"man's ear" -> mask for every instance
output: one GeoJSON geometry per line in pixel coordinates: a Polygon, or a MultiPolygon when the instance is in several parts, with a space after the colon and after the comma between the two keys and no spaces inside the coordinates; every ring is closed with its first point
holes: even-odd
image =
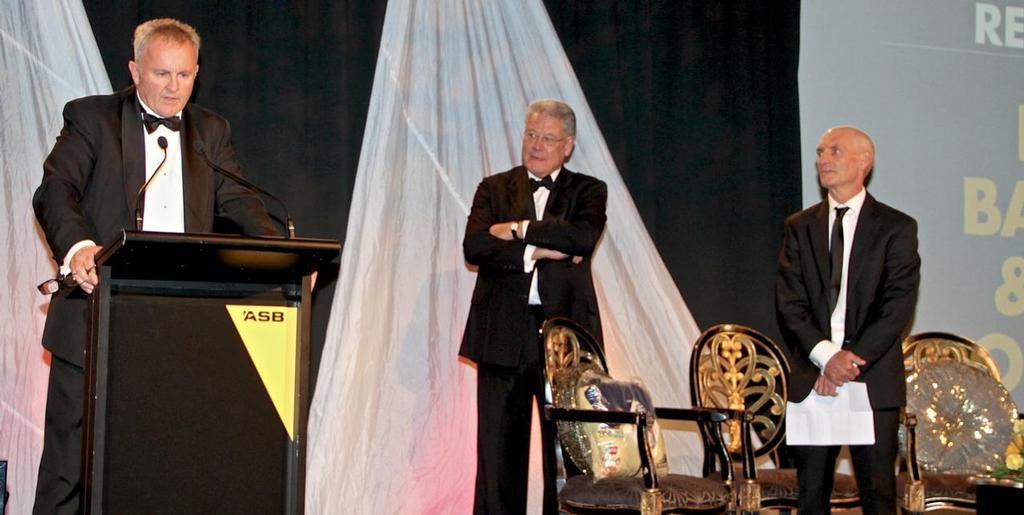
{"type": "Polygon", "coordinates": [[[872,158],[869,151],[864,151],[859,153],[858,158],[858,163],[861,169],[865,170],[865,179],[871,174],[872,158]]]}

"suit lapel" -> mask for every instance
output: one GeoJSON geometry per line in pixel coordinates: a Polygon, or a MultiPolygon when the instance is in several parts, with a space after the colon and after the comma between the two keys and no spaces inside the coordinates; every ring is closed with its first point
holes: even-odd
{"type": "Polygon", "coordinates": [[[571,189],[574,173],[563,167],[555,184],[554,190],[549,195],[545,208],[544,219],[550,218],[565,219],[569,209],[570,199],[570,195],[567,194],[571,189]]]}
{"type": "Polygon", "coordinates": [[[203,220],[212,220],[212,213],[207,213],[208,209],[207,203],[202,201],[202,191],[212,191],[213,186],[208,182],[213,178],[209,173],[203,174],[207,167],[201,156],[193,149],[193,142],[199,141],[198,128],[189,105],[183,110],[181,136],[183,199],[185,208],[184,215],[184,224],[185,232],[207,232],[213,228],[204,227],[203,220]]]}
{"type": "Polygon", "coordinates": [[[876,202],[871,195],[867,193],[859,214],[852,244],[849,264],[847,284],[847,307],[848,316],[847,320],[851,322],[856,320],[855,313],[851,312],[857,302],[850,302],[850,293],[856,291],[855,285],[862,274],[864,267],[869,265],[868,255],[875,244],[880,227],[877,218],[876,202]]]}
{"type": "Polygon", "coordinates": [[[123,181],[128,211],[133,220],[140,190],[145,182],[145,148],[141,115],[141,108],[137,100],[134,87],[131,87],[128,95],[123,99],[121,114],[121,143],[123,170],[123,181]]]}
{"type": "Polygon", "coordinates": [[[828,293],[830,260],[828,250],[828,219],[829,215],[828,202],[824,200],[820,205],[811,222],[808,226],[809,236],[815,261],[817,266],[823,298],[828,298],[828,293]]]}
{"type": "Polygon", "coordinates": [[[514,219],[537,220],[532,189],[529,183],[528,173],[525,167],[521,166],[516,169],[509,192],[511,211],[511,215],[514,219]]]}

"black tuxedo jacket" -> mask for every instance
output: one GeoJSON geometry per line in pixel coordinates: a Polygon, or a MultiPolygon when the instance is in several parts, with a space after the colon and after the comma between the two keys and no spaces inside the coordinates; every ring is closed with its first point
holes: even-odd
{"type": "MultiPolygon", "coordinates": [[[[81,240],[92,240],[101,245],[112,243],[122,229],[135,229],[134,214],[138,192],[145,180],[145,152],[141,111],[134,86],[110,95],[85,97],[71,101],[64,108],[64,126],[44,164],[43,178],[33,197],[34,210],[58,267],[72,246],[81,240]]],[[[182,117],[181,144],[186,232],[212,232],[215,215],[232,220],[247,235],[280,235],[260,199],[247,189],[213,172],[198,152],[200,147],[211,161],[233,173],[242,173],[231,144],[229,123],[217,114],[193,104],[187,104],[182,117]]],[[[55,355],[79,366],[83,365],[86,336],[86,301],[82,290],[75,288],[53,294],[43,334],[43,345],[55,355]]]]}
{"type": "Polygon", "coordinates": [[[478,363],[506,366],[516,366],[525,341],[532,343],[528,301],[532,274],[524,272],[523,256],[527,244],[560,251],[571,256],[583,256],[583,262],[574,265],[570,259],[556,261],[544,260],[537,262],[538,286],[545,316],[566,316],[582,324],[600,340],[601,326],[591,270],[591,256],[605,226],[606,218],[607,187],[603,181],[563,168],[549,197],[542,220],[537,220],[527,169],[521,166],[484,179],[477,189],[467,224],[463,245],[466,261],[478,267],[478,275],[465,332],[459,354],[478,363]],[[513,220],[531,220],[524,240],[504,241],[489,234],[490,225],[513,220]]]}
{"type": "MultiPolygon", "coordinates": [[[[872,407],[877,409],[897,407],[905,404],[905,384],[901,342],[912,320],[918,292],[920,263],[917,247],[917,224],[913,218],[877,201],[868,193],[857,223],[849,262],[845,332],[844,348],[868,361],[857,380],[866,383],[872,407]]],[[[829,255],[828,201],[825,201],[791,216],[786,222],[776,286],[776,305],[779,324],[791,355],[792,371],[789,386],[790,400],[802,401],[811,391],[820,370],[809,360],[809,353],[819,341],[831,338],[830,314],[828,309],[829,255]]]]}

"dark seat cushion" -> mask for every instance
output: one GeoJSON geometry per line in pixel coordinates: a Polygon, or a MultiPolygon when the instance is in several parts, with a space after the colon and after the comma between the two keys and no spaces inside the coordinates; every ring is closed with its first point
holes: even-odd
{"type": "MultiPolygon", "coordinates": [[[[570,477],[559,494],[559,498],[562,503],[575,508],[618,510],[639,510],[641,494],[644,490],[642,479],[638,478],[610,477],[596,480],[584,475],[570,477]]],[[[659,488],[663,493],[664,510],[693,509],[712,509],[727,506],[730,496],[728,490],[720,483],[709,479],[671,474],[660,478],[659,488]]]]}
{"type": "MultiPolygon", "coordinates": [[[[796,506],[798,498],[798,481],[795,469],[757,469],[757,481],[760,486],[762,505],[769,506],[777,505],[796,506]]],[[[841,505],[850,504],[856,504],[860,499],[855,477],[848,474],[837,473],[834,480],[832,494],[832,503],[841,505]]],[[[737,469],[734,473],[734,478],[742,478],[742,470],[737,469]]],[[[720,476],[720,472],[714,472],[708,478],[717,480],[720,476]]]]}
{"type": "MultiPolygon", "coordinates": [[[[758,469],[756,478],[761,486],[761,496],[764,501],[776,499],[798,499],[798,482],[796,469],[758,469]]],[[[838,503],[853,502],[859,499],[859,494],[855,478],[848,474],[836,473],[832,491],[832,503],[838,503]]]]}
{"type": "MultiPolygon", "coordinates": [[[[960,503],[969,505],[974,503],[976,499],[976,486],[974,482],[975,476],[964,474],[947,474],[922,471],[921,479],[925,486],[925,497],[926,503],[940,501],[960,501],[960,503]]],[[[898,477],[897,487],[899,499],[904,499],[904,493],[909,477],[906,473],[901,473],[898,477]]]]}

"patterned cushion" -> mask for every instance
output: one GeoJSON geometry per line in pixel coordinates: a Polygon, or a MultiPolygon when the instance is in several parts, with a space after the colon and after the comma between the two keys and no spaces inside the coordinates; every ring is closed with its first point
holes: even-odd
{"type": "MultiPolygon", "coordinates": [[[[640,451],[637,444],[636,426],[628,424],[586,423],[580,422],[576,424],[576,434],[567,436],[575,445],[566,447],[575,464],[583,471],[599,479],[614,476],[632,477],[640,475],[641,463],[640,451]],[[572,452],[578,448],[582,452],[572,452]]],[[[581,375],[577,383],[574,405],[580,409],[593,410],[646,412],[653,423],[648,427],[647,438],[651,445],[653,464],[658,475],[668,474],[667,456],[660,429],[653,415],[654,411],[649,392],[639,381],[628,382],[615,380],[602,373],[588,370],[581,375]]]]}
{"type": "MultiPolygon", "coordinates": [[[[569,478],[559,494],[560,501],[566,505],[576,508],[582,508],[616,510],[639,510],[641,494],[644,490],[642,478],[611,477],[595,480],[587,476],[580,475],[569,478]]],[[[669,474],[659,479],[659,487],[663,494],[664,511],[683,509],[713,509],[727,506],[729,499],[729,492],[722,484],[710,479],[669,474]]]]}
{"type": "MultiPolygon", "coordinates": [[[[795,469],[762,469],[757,471],[758,482],[761,486],[762,499],[798,499],[798,481],[795,469]]],[[[832,494],[832,502],[839,502],[851,501],[859,498],[858,488],[854,476],[847,474],[835,473],[832,494]]]]}
{"type": "Polygon", "coordinates": [[[1012,436],[1013,422],[1017,417],[1017,410],[1009,393],[995,378],[980,370],[961,362],[946,360],[923,366],[916,374],[908,375],[907,411],[917,416],[917,457],[919,465],[923,471],[963,474],[989,473],[1001,463],[1007,446],[1012,436]]]}
{"type": "MultiPolygon", "coordinates": [[[[922,481],[925,486],[925,500],[936,500],[940,498],[947,500],[959,500],[969,503],[976,501],[976,486],[973,475],[947,474],[922,471],[922,481]]],[[[901,473],[898,477],[898,499],[904,499],[905,490],[909,477],[906,473],[901,473]]]]}
{"type": "MultiPolygon", "coordinates": [[[[780,500],[789,500],[794,507],[798,498],[798,481],[795,469],[757,469],[757,481],[761,488],[762,505],[777,505],[780,500]]],[[[836,473],[832,493],[832,503],[851,503],[859,500],[859,493],[854,476],[848,474],[836,473]]],[[[733,477],[742,478],[742,471],[738,465],[733,477]]],[[[715,480],[720,477],[720,472],[715,472],[708,477],[715,480]]]]}

